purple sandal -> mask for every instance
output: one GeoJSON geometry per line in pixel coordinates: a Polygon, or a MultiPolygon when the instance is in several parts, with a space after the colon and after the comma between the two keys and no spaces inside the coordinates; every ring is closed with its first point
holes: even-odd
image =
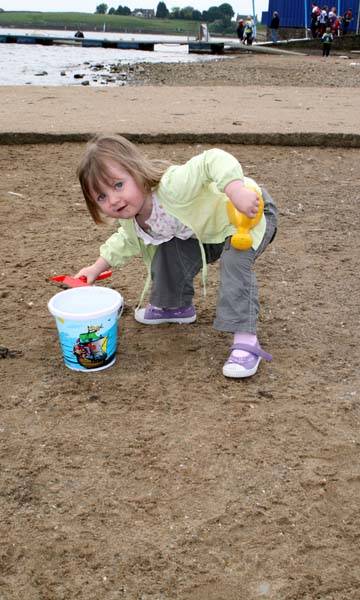
{"type": "Polygon", "coordinates": [[[157,308],[150,304],[146,308],[136,309],[134,314],[135,320],[143,324],[152,325],[158,325],[164,323],[173,323],[186,324],[193,323],[196,319],[196,312],[194,306],[174,308],[157,308]]]}
{"type": "Polygon", "coordinates": [[[227,377],[236,378],[243,378],[251,376],[255,374],[262,358],[270,361],[272,360],[272,356],[261,348],[259,344],[253,345],[242,343],[236,343],[230,347],[231,353],[223,368],[223,375],[227,377]],[[242,350],[248,352],[248,356],[243,357],[233,356],[233,350],[242,350]]]}

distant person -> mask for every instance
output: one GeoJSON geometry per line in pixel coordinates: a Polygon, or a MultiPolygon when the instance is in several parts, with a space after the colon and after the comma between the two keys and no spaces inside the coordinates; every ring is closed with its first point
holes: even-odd
{"type": "Polygon", "coordinates": [[[353,19],[353,14],[351,9],[347,9],[344,13],[343,17],[342,18],[342,31],[344,35],[348,33],[348,30],[349,26],[353,19]]]}
{"type": "Polygon", "coordinates": [[[209,40],[209,35],[208,28],[206,23],[201,23],[199,27],[199,41],[203,41],[208,42],[209,40]]]}
{"type": "Polygon", "coordinates": [[[337,18],[337,10],[335,6],[331,8],[328,14],[329,20],[329,24],[331,28],[332,29],[333,29],[335,22],[337,18]]]}
{"type": "Polygon", "coordinates": [[[322,39],[322,37],[325,32],[327,27],[329,27],[330,23],[329,18],[329,11],[328,6],[323,6],[318,17],[318,34],[322,39]]]}
{"type": "Polygon", "coordinates": [[[245,44],[248,45],[252,45],[252,44],[254,40],[254,25],[253,21],[251,17],[248,17],[246,21],[245,20],[243,39],[245,44]]]}
{"type": "Polygon", "coordinates": [[[76,38],[83,38],[85,37],[83,32],[80,30],[76,31],[76,32],[74,36],[76,38]]]}
{"type": "Polygon", "coordinates": [[[341,30],[341,19],[336,14],[336,18],[333,23],[331,27],[331,30],[335,38],[336,35],[336,37],[340,36],[341,30]]]}
{"type": "Polygon", "coordinates": [[[332,33],[334,37],[335,37],[339,36],[340,32],[340,20],[337,14],[337,9],[334,5],[330,10],[328,15],[329,17],[329,25],[332,33]]]}
{"type": "Polygon", "coordinates": [[[331,28],[327,26],[326,30],[321,39],[321,41],[323,45],[323,51],[322,56],[324,57],[328,57],[330,53],[331,47],[333,40],[333,35],[331,32],[331,28]]]}
{"type": "Polygon", "coordinates": [[[238,38],[240,42],[240,44],[243,40],[244,34],[244,20],[240,18],[237,24],[237,28],[236,30],[238,38]]]}
{"type": "MultiPolygon", "coordinates": [[[[198,154],[182,165],[173,165],[148,158],[131,142],[120,136],[98,136],[89,142],[80,163],[78,174],[87,207],[95,223],[103,223],[106,216],[116,220],[118,229],[100,248],[99,256],[94,263],[80,270],[77,276],[85,275],[90,286],[99,274],[110,267],[122,266],[135,256],[141,256],[147,266],[148,278],[141,299],[152,279],[150,302],[145,308],[135,308],[134,318],[138,323],[152,327],[172,323],[186,325],[196,321],[193,278],[202,270],[203,284],[206,280],[207,264],[220,260],[220,282],[214,329],[232,334],[233,342],[222,372],[225,377],[244,378],[255,374],[262,358],[270,360],[271,356],[262,350],[256,334],[259,304],[254,264],[274,237],[277,225],[277,210],[271,197],[265,189],[244,177],[241,165],[235,157],[221,149],[213,148],[198,154]],[[231,237],[236,231],[227,212],[227,202],[252,219],[258,214],[261,193],[264,201],[264,211],[258,223],[252,230],[252,245],[247,249],[237,249],[231,243],[231,237]]],[[[208,366],[212,364],[208,355],[204,360],[208,366]]]]}
{"type": "Polygon", "coordinates": [[[311,19],[310,28],[312,35],[313,39],[314,38],[318,37],[318,19],[321,11],[320,7],[316,4],[312,3],[311,19]]]}
{"type": "Polygon", "coordinates": [[[272,17],[270,25],[271,34],[271,38],[273,43],[277,43],[278,41],[278,31],[280,24],[280,19],[278,11],[274,11],[272,17]]]}

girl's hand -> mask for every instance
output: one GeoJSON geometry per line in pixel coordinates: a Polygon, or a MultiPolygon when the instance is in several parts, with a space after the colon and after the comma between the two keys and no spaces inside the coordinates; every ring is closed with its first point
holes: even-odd
{"type": "Polygon", "coordinates": [[[77,273],[74,276],[76,279],[82,277],[86,277],[86,279],[87,283],[91,285],[95,281],[99,274],[96,269],[95,271],[93,264],[89,266],[82,269],[77,273]]]}
{"type": "Polygon", "coordinates": [[[250,218],[254,218],[257,214],[259,209],[259,199],[257,194],[252,190],[246,189],[244,186],[241,196],[236,199],[233,203],[239,212],[243,213],[250,218]]]}
{"type": "Polygon", "coordinates": [[[88,266],[81,269],[74,277],[78,278],[82,276],[86,277],[87,283],[91,285],[102,272],[108,270],[110,265],[101,257],[99,257],[96,262],[88,266]]]}
{"type": "Polygon", "coordinates": [[[259,199],[256,192],[245,187],[243,181],[239,180],[235,180],[228,184],[225,188],[225,193],[238,211],[244,214],[250,218],[254,218],[257,214],[259,207],[259,199]]]}

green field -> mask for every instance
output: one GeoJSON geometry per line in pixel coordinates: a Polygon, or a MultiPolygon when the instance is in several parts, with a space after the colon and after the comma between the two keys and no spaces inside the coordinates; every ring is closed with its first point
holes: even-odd
{"type": "Polygon", "coordinates": [[[147,19],[131,16],[109,15],[103,15],[86,13],[40,12],[27,12],[7,11],[0,14],[0,27],[7,27],[33,29],[50,29],[96,31],[103,31],[104,23],[107,32],[117,32],[192,35],[196,35],[199,28],[199,22],[185,20],[163,19],[147,19]]]}

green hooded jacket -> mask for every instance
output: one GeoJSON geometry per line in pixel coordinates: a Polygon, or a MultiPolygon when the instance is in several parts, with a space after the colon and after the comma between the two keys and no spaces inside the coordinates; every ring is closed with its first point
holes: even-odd
{"type": "MultiPolygon", "coordinates": [[[[192,230],[199,242],[203,263],[203,272],[204,294],[207,271],[207,266],[203,244],[214,244],[221,243],[229,236],[235,233],[236,229],[229,221],[226,206],[228,199],[224,192],[224,188],[232,181],[236,180],[253,181],[244,177],[241,166],[235,157],[223,150],[214,148],[197,155],[181,166],[170,166],[163,175],[159,184],[154,190],[161,205],[166,211],[192,230]]],[[[119,229],[100,247],[100,254],[112,267],[123,266],[131,257],[141,255],[148,269],[148,277],[139,302],[141,303],[150,284],[150,266],[157,247],[152,245],[147,245],[137,236],[134,224],[134,219],[119,219],[119,229]]],[[[253,247],[256,251],[262,240],[267,225],[264,214],[259,223],[252,229],[253,247]]]]}

